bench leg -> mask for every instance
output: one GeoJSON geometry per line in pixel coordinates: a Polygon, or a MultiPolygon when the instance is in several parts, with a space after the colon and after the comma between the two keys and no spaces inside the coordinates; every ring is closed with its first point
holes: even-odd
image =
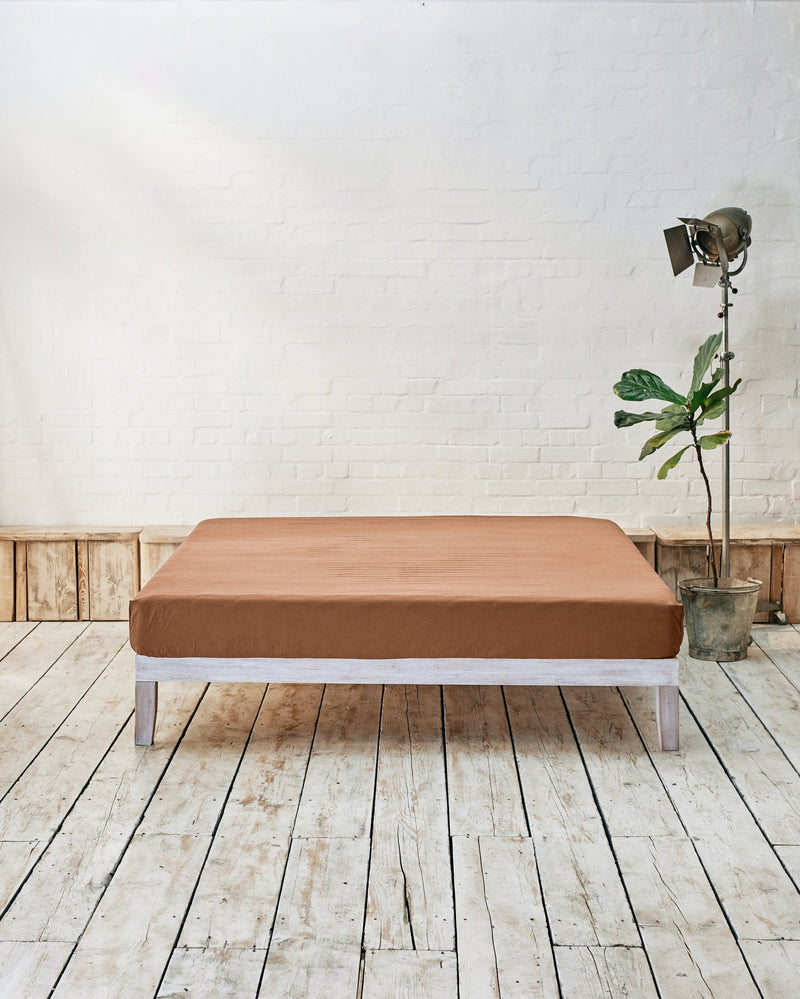
{"type": "Polygon", "coordinates": [[[158,682],[148,682],[136,681],[135,686],[135,746],[148,746],[153,744],[158,701],[158,682]]]}
{"type": "Polygon", "coordinates": [[[679,687],[675,686],[658,686],[657,691],[657,713],[660,747],[662,751],[675,751],[679,749],[679,687]]]}

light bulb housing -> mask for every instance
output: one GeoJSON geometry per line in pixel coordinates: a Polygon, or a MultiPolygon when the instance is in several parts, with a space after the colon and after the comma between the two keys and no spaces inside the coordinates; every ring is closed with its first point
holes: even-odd
{"type": "Polygon", "coordinates": [[[709,225],[709,231],[697,231],[696,239],[706,256],[713,262],[721,259],[717,240],[721,238],[728,261],[732,261],[751,244],[752,219],[748,213],[741,209],[729,207],[712,212],[702,220],[709,225]],[[716,233],[710,226],[717,226],[716,233]]]}
{"type": "MultiPolygon", "coordinates": [[[[742,208],[726,207],[715,211],[701,219],[694,217],[678,218],[683,225],[664,230],[669,255],[674,275],[680,274],[695,262],[699,271],[708,268],[722,268],[723,279],[742,270],[747,262],[747,248],[751,245],[752,217],[742,208]],[[730,271],[730,263],[742,254],[742,262],[736,271],[730,271]]],[[[696,274],[695,284],[708,287],[716,283],[703,274],[699,281],[696,274]]]]}

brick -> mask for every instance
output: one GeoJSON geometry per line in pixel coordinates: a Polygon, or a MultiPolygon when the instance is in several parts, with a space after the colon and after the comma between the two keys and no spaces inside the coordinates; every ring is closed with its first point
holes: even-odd
{"type": "MultiPolygon", "coordinates": [[[[470,512],[615,514],[640,527],[659,513],[697,517],[703,498],[689,464],[657,483],[658,456],[636,462],[646,429],[614,430],[612,385],[626,367],[651,367],[677,386],[687,382],[695,341],[714,328],[717,296],[671,276],[659,231],[679,214],[709,211],[686,178],[708,175],[709,146],[682,140],[707,126],[702,102],[686,109],[686,82],[719,24],[715,5],[683,4],[677,20],[670,4],[526,4],[392,5],[364,26],[356,9],[320,6],[315,27],[329,42],[322,48],[300,44],[309,28],[292,5],[251,5],[235,20],[214,9],[199,20],[186,3],[170,24],[186,38],[188,55],[159,86],[159,101],[97,104],[88,82],[103,68],[92,53],[78,74],[69,56],[90,32],[97,52],[134,75],[168,39],[164,20],[144,7],[134,23],[110,4],[99,20],[49,0],[38,5],[0,5],[0,64],[13,75],[0,168],[18,192],[3,246],[3,329],[13,387],[11,415],[0,430],[4,461],[3,520],[47,521],[192,522],[216,513],[470,512]],[[333,481],[336,491],[306,495],[291,487],[333,481]],[[379,41],[353,56],[352,44],[366,29],[379,41]],[[137,148],[135,175],[113,153],[137,148]],[[59,47],[28,43],[47,31],[63,40],[59,47]],[[46,189],[15,181],[23,165],[46,189]],[[543,36],[549,40],[545,57],[530,59],[543,36]],[[240,53],[234,73],[225,71],[228,52],[240,53]],[[60,220],[56,241],[43,215],[60,220]]],[[[796,521],[800,474],[796,307],[800,195],[784,179],[796,174],[796,4],[726,5],[726,73],[714,93],[715,125],[743,162],[758,160],[759,182],[746,206],[754,216],[753,264],[741,275],[731,321],[735,368],[747,380],[733,400],[733,495],[761,518],[796,521]]],[[[719,457],[709,456],[716,490],[719,457]]]]}

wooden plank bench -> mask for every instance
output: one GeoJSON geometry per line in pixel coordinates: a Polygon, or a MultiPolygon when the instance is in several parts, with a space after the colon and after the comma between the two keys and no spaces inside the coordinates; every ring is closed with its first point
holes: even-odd
{"type": "Polygon", "coordinates": [[[0,620],[35,621],[80,620],[126,620],[129,601],[139,589],[139,528],[0,526],[0,620]]]}
{"type": "MultiPolygon", "coordinates": [[[[800,525],[771,524],[767,525],[732,525],[730,531],[731,546],[730,550],[731,576],[744,579],[752,577],[763,581],[754,622],[768,623],[772,612],[781,612],[789,622],[800,622],[800,525]]],[[[656,544],[656,570],[677,596],[677,583],[683,579],[708,575],[707,562],[708,542],[705,526],[674,525],[653,527],[656,544]]],[[[719,546],[715,546],[719,557],[719,546]]]]}
{"type": "Polygon", "coordinates": [[[139,536],[140,554],[140,572],[142,587],[180,546],[190,534],[193,528],[182,526],[151,526],[144,529],[139,536]]]}

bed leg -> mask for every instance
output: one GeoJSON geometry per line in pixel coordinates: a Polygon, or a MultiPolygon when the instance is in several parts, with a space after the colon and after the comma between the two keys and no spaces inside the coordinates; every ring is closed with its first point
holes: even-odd
{"type": "Polygon", "coordinates": [[[148,746],[153,744],[158,701],[158,682],[144,681],[136,681],[135,686],[135,746],[148,746]]]}
{"type": "Polygon", "coordinates": [[[679,749],[679,687],[674,685],[657,687],[657,713],[660,747],[662,751],[675,751],[679,749]]]}

